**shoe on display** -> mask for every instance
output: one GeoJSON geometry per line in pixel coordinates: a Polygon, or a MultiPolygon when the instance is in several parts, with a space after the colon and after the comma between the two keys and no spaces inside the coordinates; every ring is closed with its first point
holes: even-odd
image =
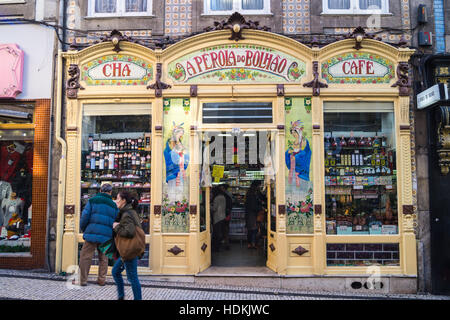
{"type": "Polygon", "coordinates": [[[12,236],[7,240],[18,240],[19,238],[19,236],[18,235],[14,235],[12,236]]]}

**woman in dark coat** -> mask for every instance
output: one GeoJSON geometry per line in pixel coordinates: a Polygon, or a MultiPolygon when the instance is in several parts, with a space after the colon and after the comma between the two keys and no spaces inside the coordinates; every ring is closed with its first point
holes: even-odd
{"type": "MultiPolygon", "coordinates": [[[[136,233],[136,226],[140,226],[140,220],[136,210],[139,201],[131,195],[128,191],[121,191],[117,196],[116,204],[120,211],[115,222],[114,222],[113,227],[115,234],[128,238],[132,238],[136,233]]],[[[117,260],[112,270],[112,275],[117,286],[119,300],[124,300],[124,284],[122,276],[122,273],[124,269],[126,270],[127,278],[131,285],[135,301],[136,300],[142,300],[141,286],[138,278],[137,267],[137,262],[140,257],[137,256],[133,259],[124,261],[120,256],[117,260]]]]}

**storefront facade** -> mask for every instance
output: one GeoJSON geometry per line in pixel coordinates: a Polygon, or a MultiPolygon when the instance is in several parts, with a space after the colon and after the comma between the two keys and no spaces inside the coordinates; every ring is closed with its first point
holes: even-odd
{"type": "MultiPolygon", "coordinates": [[[[130,41],[114,31],[105,41],[82,50],[62,53],[68,78],[66,96],[65,157],[61,159],[56,271],[66,271],[76,265],[79,245],[83,240],[78,225],[84,200],[97,191],[103,181],[112,182],[116,187],[132,189],[138,194],[142,208],[140,212],[143,222],[147,223],[148,258],[142,261],[140,272],[157,275],[197,275],[211,266],[211,188],[224,181],[233,188],[248,188],[252,180],[260,180],[265,189],[266,209],[265,266],[282,276],[308,275],[323,276],[367,275],[375,264],[381,276],[398,276],[414,282],[417,272],[415,235],[413,230],[412,189],[409,114],[408,60],[414,51],[407,48],[396,48],[366,36],[363,30],[356,31],[348,38],[323,47],[309,47],[286,37],[259,30],[240,30],[238,24],[235,29],[206,32],[181,41],[166,48],[153,50],[130,41]]],[[[237,234],[243,225],[235,224],[237,234]]]]}
{"type": "Polygon", "coordinates": [[[0,241],[0,268],[23,269],[35,269],[44,268],[47,264],[46,255],[47,251],[48,197],[50,125],[53,63],[51,59],[54,47],[53,34],[49,31],[38,26],[24,25],[3,25],[0,29],[3,36],[0,45],[0,73],[3,77],[0,81],[0,241]]]}

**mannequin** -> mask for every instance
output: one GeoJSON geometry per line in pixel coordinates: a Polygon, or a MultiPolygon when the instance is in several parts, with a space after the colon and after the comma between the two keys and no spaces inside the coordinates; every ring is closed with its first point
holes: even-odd
{"type": "Polygon", "coordinates": [[[23,216],[23,212],[24,202],[22,199],[18,198],[16,193],[13,190],[9,199],[4,199],[1,206],[1,210],[3,213],[3,226],[7,226],[9,221],[14,213],[18,214],[20,218],[21,217],[23,216]]]}
{"type": "Polygon", "coordinates": [[[11,197],[12,190],[11,185],[11,184],[5,181],[0,181],[0,234],[1,236],[1,231],[3,226],[7,224],[7,221],[5,221],[5,217],[6,213],[3,208],[3,202],[11,197]]]}
{"type": "Polygon", "coordinates": [[[0,166],[2,169],[0,172],[0,180],[10,182],[13,177],[25,148],[23,145],[17,142],[13,142],[11,143],[7,143],[1,146],[0,151],[0,166]]]}

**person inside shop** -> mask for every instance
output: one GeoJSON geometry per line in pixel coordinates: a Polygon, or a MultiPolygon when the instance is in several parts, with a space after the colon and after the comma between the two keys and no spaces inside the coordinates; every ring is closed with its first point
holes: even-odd
{"type": "Polygon", "coordinates": [[[225,250],[229,250],[230,248],[230,242],[229,235],[230,225],[231,215],[233,203],[233,198],[231,193],[229,190],[229,185],[227,184],[221,184],[220,188],[224,195],[226,200],[226,217],[223,224],[224,224],[223,229],[223,241],[225,246],[225,250]]]}
{"type": "Polygon", "coordinates": [[[213,187],[213,198],[211,206],[212,218],[213,223],[212,246],[212,250],[217,252],[220,251],[224,233],[224,227],[226,215],[226,200],[224,192],[218,187],[213,187]]]}
{"type": "Polygon", "coordinates": [[[261,181],[255,179],[252,183],[246,195],[245,205],[246,215],[247,241],[249,249],[258,249],[256,244],[257,240],[258,226],[257,219],[258,221],[258,215],[264,214],[264,197],[260,189],[261,187],[261,181]]]}
{"type": "Polygon", "coordinates": [[[107,183],[102,185],[99,193],[89,200],[82,213],[80,224],[80,228],[83,233],[84,244],[80,253],[80,262],[79,260],[80,276],[79,285],[86,286],[90,267],[95,250],[98,251],[99,266],[97,284],[104,287],[108,268],[108,257],[98,249],[99,245],[113,238],[113,224],[119,212],[117,205],[112,199],[112,185],[107,183]]]}

